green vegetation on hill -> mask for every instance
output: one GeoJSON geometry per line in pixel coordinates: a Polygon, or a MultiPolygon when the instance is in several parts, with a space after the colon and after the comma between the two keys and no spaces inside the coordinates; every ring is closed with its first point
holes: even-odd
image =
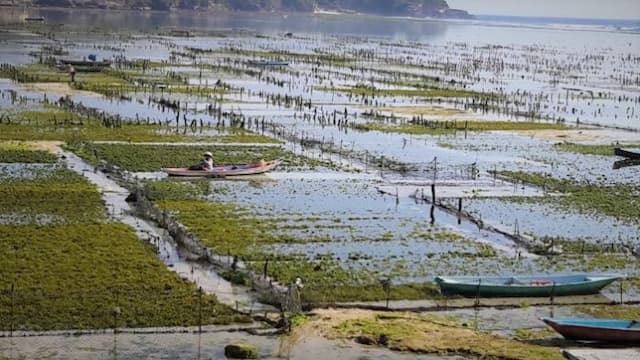
{"type": "Polygon", "coordinates": [[[15,5],[28,5],[58,7],[91,8],[140,9],[149,9],[163,11],[174,9],[222,9],[246,11],[286,11],[309,12],[319,8],[332,10],[347,11],[393,16],[402,15],[406,16],[457,17],[466,17],[470,16],[465,11],[450,9],[445,0],[387,0],[383,1],[375,0],[114,0],[106,2],[91,0],[17,0],[15,5]]]}

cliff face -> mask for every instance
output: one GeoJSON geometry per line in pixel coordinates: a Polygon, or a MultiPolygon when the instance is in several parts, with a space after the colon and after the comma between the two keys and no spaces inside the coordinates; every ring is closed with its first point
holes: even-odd
{"type": "Polygon", "coordinates": [[[462,10],[450,9],[445,0],[312,0],[2,0],[3,5],[45,7],[96,8],[115,9],[135,9],[158,10],[185,9],[222,9],[244,11],[293,11],[308,12],[318,9],[365,13],[392,16],[439,17],[449,17],[462,18],[469,17],[468,13],[462,10]]]}

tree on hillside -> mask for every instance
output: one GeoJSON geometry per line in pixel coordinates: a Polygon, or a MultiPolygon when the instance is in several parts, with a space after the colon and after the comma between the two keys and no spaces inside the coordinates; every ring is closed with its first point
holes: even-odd
{"type": "Polygon", "coordinates": [[[165,11],[170,10],[171,6],[171,1],[169,0],[151,0],[150,6],[152,10],[158,10],[165,11]]]}
{"type": "Polygon", "coordinates": [[[282,0],[282,6],[283,10],[298,11],[310,11],[314,10],[315,6],[315,1],[311,0],[282,0]]]}

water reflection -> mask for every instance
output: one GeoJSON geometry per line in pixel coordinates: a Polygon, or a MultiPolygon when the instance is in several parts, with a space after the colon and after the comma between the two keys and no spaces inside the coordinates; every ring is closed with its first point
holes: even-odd
{"type": "Polygon", "coordinates": [[[398,39],[423,39],[442,36],[450,24],[439,21],[408,21],[404,19],[384,19],[376,17],[358,16],[333,16],[314,14],[289,14],[285,15],[278,13],[261,14],[253,13],[222,13],[181,11],[177,12],[168,12],[100,10],[58,9],[30,9],[25,12],[14,8],[0,14],[0,25],[13,23],[26,16],[44,16],[49,24],[63,24],[67,26],[84,26],[139,30],[159,30],[166,27],[175,27],[205,30],[224,29],[248,29],[264,33],[320,33],[338,35],[346,35],[350,34],[391,37],[398,39]]]}

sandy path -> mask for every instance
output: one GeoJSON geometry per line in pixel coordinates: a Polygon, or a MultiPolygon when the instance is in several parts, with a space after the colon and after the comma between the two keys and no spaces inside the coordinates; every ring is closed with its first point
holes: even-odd
{"type": "Polygon", "coordinates": [[[61,141],[29,141],[25,142],[29,147],[35,150],[45,151],[50,153],[57,154],[61,151],[61,147],[64,143],[61,141]]]}
{"type": "Polygon", "coordinates": [[[636,143],[640,142],[640,133],[622,130],[606,129],[594,129],[592,130],[530,130],[516,131],[517,134],[537,139],[562,142],[563,141],[585,144],[602,145],[606,145],[618,142],[623,143],[636,143]]]}

